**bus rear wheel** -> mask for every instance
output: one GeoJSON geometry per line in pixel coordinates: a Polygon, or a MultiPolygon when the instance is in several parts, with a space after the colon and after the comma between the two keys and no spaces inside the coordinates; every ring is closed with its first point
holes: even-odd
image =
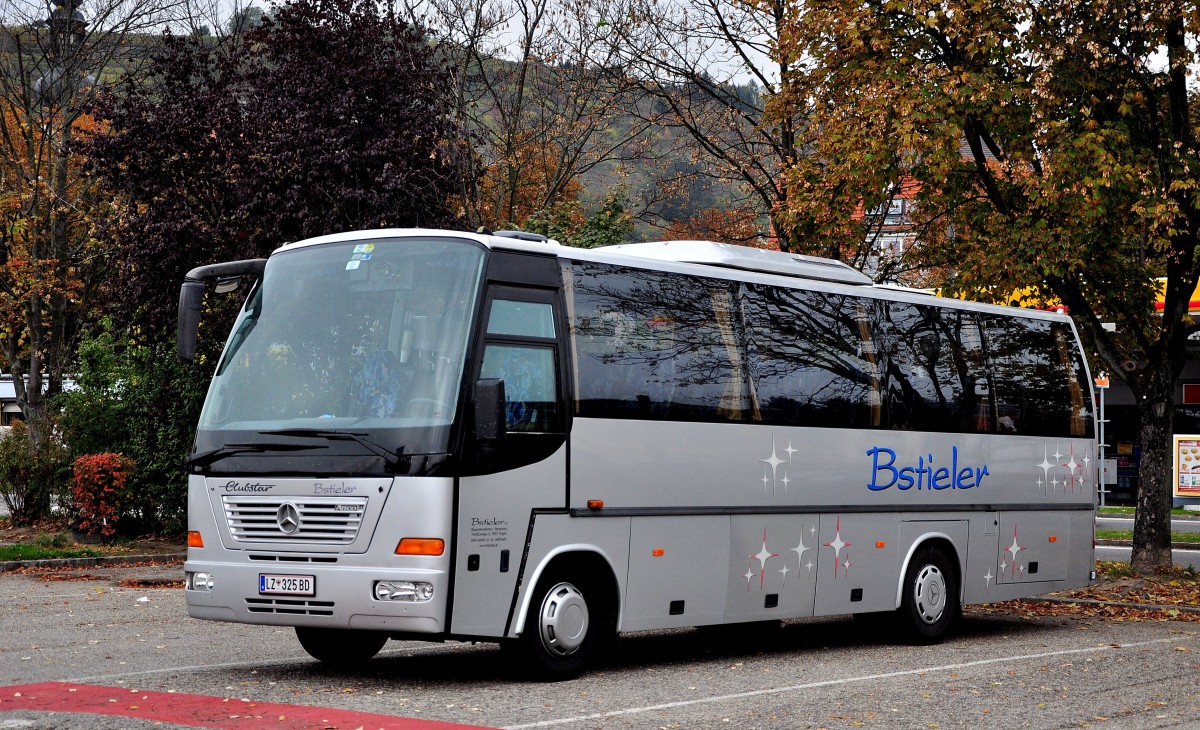
{"type": "Polygon", "coordinates": [[[930,644],[939,642],[949,633],[959,617],[961,610],[957,577],[950,559],[942,549],[936,546],[920,548],[914,555],[906,572],[899,617],[910,638],[917,643],[930,644]]]}
{"type": "Polygon", "coordinates": [[[603,608],[593,584],[569,580],[566,576],[553,573],[546,575],[539,581],[529,608],[518,647],[530,673],[536,679],[556,681],[577,677],[598,653],[597,647],[603,644],[614,631],[612,621],[603,608]]]}
{"type": "Polygon", "coordinates": [[[388,633],[359,630],[337,629],[297,626],[295,630],[299,641],[308,654],[322,663],[339,668],[352,668],[365,662],[375,656],[388,640],[388,633]]]}

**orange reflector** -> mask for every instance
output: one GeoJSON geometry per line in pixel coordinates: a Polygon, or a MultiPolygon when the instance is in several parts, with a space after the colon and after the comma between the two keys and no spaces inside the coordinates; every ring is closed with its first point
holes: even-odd
{"type": "Polygon", "coordinates": [[[444,540],[435,538],[402,538],[396,547],[395,554],[402,555],[415,555],[438,556],[444,554],[444,540]]]}
{"type": "Polygon", "coordinates": [[[591,499],[587,501],[587,507],[590,509],[602,509],[604,506],[604,501],[596,499],[591,499]]]}
{"type": "Polygon", "coordinates": [[[881,549],[885,547],[887,542],[883,541],[877,541],[875,545],[877,549],[878,548],[881,549]]]}
{"type": "Polygon", "coordinates": [[[200,531],[189,531],[187,534],[187,543],[188,547],[199,548],[203,548],[204,546],[203,540],[200,531]]]}
{"type": "Polygon", "coordinates": [[[652,556],[657,557],[662,557],[665,553],[664,549],[660,548],[652,549],[652,556]]]}
{"type": "Polygon", "coordinates": [[[1056,542],[1056,536],[1052,535],[1050,536],[1049,537],[1049,542],[1054,543],[1056,542]]]}

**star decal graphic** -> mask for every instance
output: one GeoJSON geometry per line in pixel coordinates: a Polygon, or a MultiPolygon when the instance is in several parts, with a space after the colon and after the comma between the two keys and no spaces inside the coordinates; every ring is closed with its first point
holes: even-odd
{"type": "Polygon", "coordinates": [[[1043,460],[1035,466],[1043,471],[1035,483],[1043,494],[1055,494],[1060,486],[1065,494],[1068,490],[1073,493],[1081,489],[1086,489],[1093,481],[1094,474],[1089,471],[1093,460],[1087,450],[1083,450],[1082,455],[1076,454],[1076,444],[1069,443],[1067,453],[1062,452],[1062,444],[1056,442],[1055,452],[1050,453],[1048,443],[1044,445],[1043,460]]]}
{"type": "Polygon", "coordinates": [[[1054,468],[1055,464],[1049,460],[1048,446],[1044,447],[1045,452],[1043,462],[1036,465],[1043,470],[1043,478],[1036,483],[1044,489],[1045,485],[1049,480],[1050,474],[1050,470],[1054,468]]]}
{"type": "MultiPolygon", "coordinates": [[[[1017,553],[1026,548],[1019,545],[1017,538],[1017,528],[1014,524],[1014,532],[1012,544],[1008,547],[1004,548],[1004,551],[1010,553],[1012,560],[1012,577],[1015,578],[1017,569],[1017,553]]],[[[1001,564],[1002,570],[1004,566],[1003,561],[1001,564]]]]}
{"type": "Polygon", "coordinates": [[[841,559],[841,554],[842,550],[853,545],[843,540],[840,534],[840,515],[837,519],[835,537],[831,542],[823,544],[824,546],[833,548],[835,553],[835,559],[834,563],[835,571],[835,577],[837,577],[838,569],[841,559]]]}
{"type": "Polygon", "coordinates": [[[770,455],[764,459],[758,461],[766,465],[763,480],[764,490],[770,490],[772,495],[776,494],[780,484],[786,493],[792,480],[786,468],[782,469],[781,477],[781,467],[792,464],[794,455],[799,451],[794,448],[790,438],[786,448],[782,450],[787,458],[780,457],[775,436],[772,434],[772,446],[770,455]]]}
{"type": "MultiPolygon", "coordinates": [[[[770,456],[766,459],[758,460],[768,465],[770,472],[772,483],[772,493],[775,493],[775,488],[778,482],[778,474],[780,465],[787,463],[786,461],[780,458],[777,453],[774,437],[772,437],[772,450],[770,456]]],[[[764,476],[764,485],[766,480],[764,476]]]]}
{"type": "Polygon", "coordinates": [[[766,530],[764,527],[763,536],[763,540],[762,547],[758,553],[748,556],[753,560],[758,560],[760,563],[760,569],[759,573],[760,581],[760,588],[763,587],[765,580],[765,567],[767,560],[773,557],[778,557],[778,555],[769,551],[766,545],[766,530]]]}
{"type": "Polygon", "coordinates": [[[991,572],[989,567],[987,571],[983,577],[985,578],[986,584],[989,589],[992,580],[996,577],[991,572]]]}
{"type": "Polygon", "coordinates": [[[802,564],[804,553],[814,549],[810,546],[805,545],[802,534],[800,540],[797,546],[789,550],[797,554],[798,564],[802,564]]]}

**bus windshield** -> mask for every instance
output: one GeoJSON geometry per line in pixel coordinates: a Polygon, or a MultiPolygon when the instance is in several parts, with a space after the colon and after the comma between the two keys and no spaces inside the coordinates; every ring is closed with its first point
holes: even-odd
{"type": "Polygon", "coordinates": [[[454,419],[472,318],[486,251],[475,244],[453,239],[381,239],[301,247],[274,255],[237,320],[209,391],[200,420],[197,447],[229,442],[232,430],[246,434],[310,429],[324,431],[350,430],[382,438],[387,449],[415,453],[445,452],[450,425],[454,419]]]}

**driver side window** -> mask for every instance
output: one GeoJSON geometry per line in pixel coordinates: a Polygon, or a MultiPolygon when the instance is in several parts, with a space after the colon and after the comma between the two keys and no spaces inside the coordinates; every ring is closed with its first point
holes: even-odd
{"type": "Polygon", "coordinates": [[[551,303],[498,299],[492,300],[480,378],[501,378],[505,385],[506,428],[510,432],[543,433],[561,430],[561,416],[559,412],[557,368],[554,344],[555,335],[553,309],[551,303]]]}

